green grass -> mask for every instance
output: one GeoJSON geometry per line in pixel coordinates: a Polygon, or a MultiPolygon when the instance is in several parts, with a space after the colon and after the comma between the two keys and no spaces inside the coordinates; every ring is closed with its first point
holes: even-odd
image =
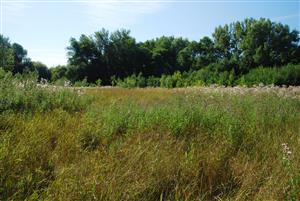
{"type": "Polygon", "coordinates": [[[54,88],[50,86],[45,88],[33,84],[28,87],[17,87],[20,79],[7,77],[1,79],[0,154],[0,200],[181,200],[299,200],[300,173],[300,159],[298,155],[300,148],[300,88],[229,88],[141,89],[104,88],[68,89],[54,88]]]}

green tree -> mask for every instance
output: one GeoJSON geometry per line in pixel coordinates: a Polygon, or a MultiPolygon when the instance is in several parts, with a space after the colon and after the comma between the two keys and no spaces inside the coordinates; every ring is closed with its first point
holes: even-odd
{"type": "Polygon", "coordinates": [[[52,82],[54,82],[59,79],[64,78],[68,77],[67,76],[67,70],[68,70],[66,66],[59,66],[61,65],[54,67],[50,69],[51,79],[52,82]]]}
{"type": "Polygon", "coordinates": [[[217,27],[212,35],[212,39],[208,37],[204,37],[198,42],[189,40],[179,37],[162,37],[137,43],[128,30],[120,30],[110,33],[107,30],[103,29],[90,36],[82,35],[78,40],[73,38],[70,40],[69,53],[69,63],[66,73],[67,78],[73,81],[84,79],[86,77],[88,82],[95,82],[100,78],[105,86],[112,83],[111,77],[115,77],[121,80],[132,75],[137,75],[141,73],[146,79],[151,76],[158,77],[166,75],[161,81],[160,84],[164,83],[166,78],[168,82],[168,75],[172,75],[176,72],[184,73],[185,72],[200,71],[199,75],[202,81],[209,84],[218,82],[221,78],[220,84],[232,85],[234,80],[246,74],[252,69],[261,66],[267,66],[272,67],[285,65],[289,63],[300,63],[299,32],[295,30],[290,31],[288,26],[273,22],[264,18],[256,20],[254,19],[247,19],[222,26],[217,27]]]}
{"type": "Polygon", "coordinates": [[[27,50],[24,49],[20,44],[14,43],[12,46],[12,47],[14,54],[14,59],[15,63],[14,66],[13,73],[21,73],[26,69],[24,68],[28,68],[28,70],[32,70],[32,66],[31,62],[29,58],[27,58],[27,50]]]}
{"type": "Polygon", "coordinates": [[[46,65],[40,62],[32,62],[33,67],[37,73],[38,75],[38,77],[39,81],[42,77],[43,79],[50,80],[51,78],[51,73],[49,69],[48,69],[46,65]]]}
{"type": "Polygon", "coordinates": [[[2,66],[4,70],[9,71],[13,71],[15,62],[14,57],[14,53],[8,38],[6,38],[2,35],[0,35],[0,66],[2,66]]]}

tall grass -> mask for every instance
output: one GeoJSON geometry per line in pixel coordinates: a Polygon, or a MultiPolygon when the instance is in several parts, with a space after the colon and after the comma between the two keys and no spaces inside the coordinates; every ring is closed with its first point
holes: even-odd
{"type": "Polygon", "coordinates": [[[300,160],[298,156],[300,144],[300,112],[299,89],[257,88],[248,89],[232,88],[193,88],[173,90],[163,89],[85,89],[80,93],[70,90],[43,88],[34,85],[29,88],[20,88],[11,82],[14,78],[6,78],[0,82],[6,84],[1,91],[2,108],[0,122],[0,200],[181,200],[299,200],[300,174],[300,160]],[[21,94],[17,102],[14,98],[15,94],[21,94]]]}
{"type": "Polygon", "coordinates": [[[33,112],[38,111],[43,112],[50,111],[56,108],[61,108],[68,111],[78,111],[84,108],[85,106],[91,100],[87,97],[77,97],[81,94],[76,93],[72,93],[69,89],[64,89],[53,86],[43,85],[37,84],[37,78],[35,74],[28,74],[21,76],[13,76],[9,73],[6,73],[0,69],[0,111],[8,111],[6,110],[20,111],[33,112]]]}

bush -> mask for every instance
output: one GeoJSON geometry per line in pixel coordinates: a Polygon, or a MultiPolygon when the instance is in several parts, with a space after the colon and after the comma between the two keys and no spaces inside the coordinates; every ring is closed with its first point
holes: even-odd
{"type": "Polygon", "coordinates": [[[130,76],[123,79],[123,80],[119,78],[116,79],[115,77],[112,78],[112,82],[113,86],[117,86],[127,88],[141,87],[146,87],[146,78],[142,76],[141,72],[137,77],[135,74],[134,74],[130,76]]]}
{"type": "Polygon", "coordinates": [[[95,83],[96,85],[96,86],[100,87],[102,84],[102,80],[101,79],[97,79],[95,83]]]}
{"type": "MultiPolygon", "coordinates": [[[[209,86],[214,84],[226,86],[244,85],[248,86],[252,86],[261,84],[266,85],[300,85],[300,64],[296,65],[289,65],[275,68],[261,67],[252,69],[246,74],[237,74],[234,68],[229,68],[230,70],[226,71],[226,68],[220,64],[216,65],[212,64],[197,71],[181,72],[177,71],[171,75],[163,75],[160,77],[149,76],[151,77],[144,77],[141,73],[137,75],[134,74],[123,79],[112,76],[111,81],[112,86],[117,86],[126,88],[143,87],[158,87],[169,88],[193,86],[209,86]]],[[[75,82],[74,86],[84,86],[82,87],[90,86],[101,86],[101,80],[97,80],[95,84],[88,84],[85,78],[84,80],[75,82]]],[[[61,84],[64,80],[58,80],[61,84]]]]}
{"type": "Polygon", "coordinates": [[[84,79],[80,81],[76,81],[74,84],[74,87],[88,87],[89,85],[88,81],[87,83],[87,78],[84,78],[84,79]]]}
{"type": "Polygon", "coordinates": [[[149,76],[151,77],[146,78],[146,85],[149,87],[159,87],[160,85],[160,78],[157,78],[153,76],[149,76]]]}
{"type": "Polygon", "coordinates": [[[67,78],[63,77],[59,79],[58,79],[51,83],[56,86],[64,86],[67,84],[65,83],[70,83],[70,82],[67,78]]]}
{"type": "Polygon", "coordinates": [[[253,69],[247,74],[241,77],[238,81],[238,83],[245,84],[249,86],[257,85],[261,83],[265,85],[269,85],[273,84],[278,85],[292,85],[296,86],[300,85],[300,65],[293,65],[289,64],[291,65],[284,66],[277,68],[269,68],[261,67],[254,69],[253,69]]]}
{"type": "Polygon", "coordinates": [[[160,86],[163,87],[167,88],[171,88],[175,87],[175,83],[173,79],[172,80],[172,76],[168,75],[162,75],[162,77],[160,79],[160,86]]]}
{"type": "MultiPolygon", "coordinates": [[[[81,97],[76,93],[69,90],[71,89],[64,89],[58,88],[54,86],[48,85],[37,85],[37,75],[33,73],[14,76],[11,75],[11,73],[6,73],[0,80],[0,110],[3,111],[9,110],[16,111],[34,112],[35,111],[48,111],[52,110],[56,108],[61,108],[68,111],[78,111],[83,109],[87,106],[90,101],[89,97],[81,97]]],[[[1,71],[2,76],[3,76],[3,72],[1,71]]]]}
{"type": "Polygon", "coordinates": [[[250,72],[242,77],[242,80],[239,80],[238,83],[244,83],[248,86],[250,86],[257,85],[261,83],[265,85],[270,85],[276,83],[276,82],[278,78],[278,69],[274,68],[267,68],[259,67],[259,68],[251,70],[250,72]]]}
{"type": "Polygon", "coordinates": [[[300,84],[300,64],[296,65],[293,65],[292,64],[282,67],[278,70],[278,74],[277,79],[274,84],[279,85],[288,85],[299,86],[300,84]]]}

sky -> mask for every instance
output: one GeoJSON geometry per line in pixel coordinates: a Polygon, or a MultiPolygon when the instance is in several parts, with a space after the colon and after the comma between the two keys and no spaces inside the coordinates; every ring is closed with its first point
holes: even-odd
{"type": "Polygon", "coordinates": [[[67,63],[67,52],[66,48],[71,37],[78,38],[82,34],[91,35],[95,32],[103,28],[113,31],[122,28],[131,30],[131,35],[138,41],[143,41],[162,36],[181,36],[188,39],[197,41],[204,36],[211,36],[216,26],[222,25],[247,18],[268,18],[274,21],[289,25],[291,29],[295,29],[300,30],[300,0],[190,0],[0,0],[0,12],[1,32],[4,36],[9,37],[11,42],[15,42],[21,44],[28,52],[28,56],[34,61],[40,61],[50,67],[58,65],[63,65],[67,63]]]}

